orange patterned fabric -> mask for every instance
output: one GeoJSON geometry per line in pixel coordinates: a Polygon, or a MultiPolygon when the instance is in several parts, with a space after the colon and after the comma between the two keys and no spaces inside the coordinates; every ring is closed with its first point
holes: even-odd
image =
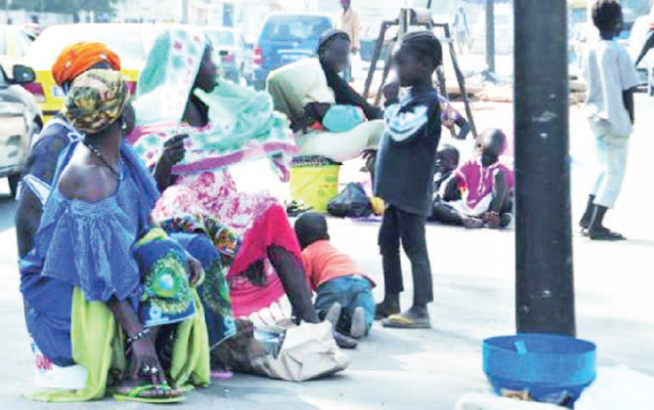
{"type": "Polygon", "coordinates": [[[113,70],[120,70],[121,66],[119,57],[115,53],[108,49],[106,45],[99,43],[82,42],[67,47],[62,52],[57,59],[52,68],[53,77],[56,83],[60,86],[73,80],[81,74],[99,64],[107,62],[113,70]]]}

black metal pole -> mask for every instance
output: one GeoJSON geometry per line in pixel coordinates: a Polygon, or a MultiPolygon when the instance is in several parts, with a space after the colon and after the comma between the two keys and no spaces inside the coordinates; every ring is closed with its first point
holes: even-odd
{"type": "Polygon", "coordinates": [[[566,0],[515,0],[515,131],[517,200],[516,239],[516,295],[517,329],[519,333],[548,333],[576,335],[571,228],[568,110],[569,96],[567,47],[566,0]]]}
{"type": "Polygon", "coordinates": [[[490,72],[495,72],[495,29],[494,6],[494,0],[486,0],[485,14],[486,22],[486,57],[487,67],[490,72]]]}
{"type": "Polygon", "coordinates": [[[368,99],[370,90],[376,69],[379,58],[380,58],[385,39],[386,33],[390,25],[394,24],[394,22],[385,21],[381,24],[380,33],[375,44],[375,49],[374,49],[372,58],[365,84],[363,98],[367,100],[368,99]]]}
{"type": "Polygon", "coordinates": [[[448,40],[448,46],[456,77],[463,99],[467,118],[471,128],[472,135],[477,139],[478,135],[476,125],[474,119],[471,105],[467,93],[465,82],[465,78],[459,66],[458,59],[451,35],[449,24],[445,24],[444,27],[446,37],[448,40]]]}

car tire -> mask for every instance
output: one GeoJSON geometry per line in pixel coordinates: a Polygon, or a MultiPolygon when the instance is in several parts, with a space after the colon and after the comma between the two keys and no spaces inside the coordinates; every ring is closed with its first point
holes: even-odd
{"type": "Polygon", "coordinates": [[[16,198],[19,183],[21,179],[21,174],[14,174],[9,176],[8,175],[8,180],[10,191],[11,198],[16,198]]]}
{"type": "Polygon", "coordinates": [[[648,87],[648,92],[649,96],[654,96],[654,84],[649,84],[648,87]]]}

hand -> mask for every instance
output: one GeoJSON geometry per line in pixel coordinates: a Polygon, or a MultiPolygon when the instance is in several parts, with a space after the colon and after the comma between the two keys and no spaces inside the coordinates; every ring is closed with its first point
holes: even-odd
{"type": "Polygon", "coordinates": [[[146,379],[151,378],[152,384],[158,386],[166,383],[164,370],[158,358],[153,341],[150,337],[146,337],[133,342],[131,346],[133,357],[132,356],[130,375],[133,380],[146,379]]]}
{"type": "Polygon", "coordinates": [[[189,282],[192,287],[196,287],[200,285],[204,280],[205,273],[201,262],[189,254],[187,252],[187,260],[188,270],[189,282]]]}
{"type": "Polygon", "coordinates": [[[167,188],[172,184],[172,167],[183,159],[185,155],[184,139],[189,138],[187,134],[183,134],[172,137],[164,143],[164,147],[163,152],[156,165],[154,171],[154,176],[157,182],[159,190],[163,192],[167,188]]]}
{"type": "Polygon", "coordinates": [[[367,149],[363,151],[362,152],[362,159],[364,159],[366,161],[373,160],[375,159],[377,154],[377,150],[375,149],[367,149]]]}
{"type": "Polygon", "coordinates": [[[185,153],[184,141],[189,137],[188,134],[181,134],[173,137],[168,140],[164,143],[164,149],[160,161],[164,161],[171,166],[178,163],[184,159],[185,153]]]}
{"type": "Polygon", "coordinates": [[[386,100],[386,101],[390,101],[397,100],[399,96],[400,86],[401,85],[397,82],[393,82],[386,84],[383,88],[382,92],[386,100]]]}

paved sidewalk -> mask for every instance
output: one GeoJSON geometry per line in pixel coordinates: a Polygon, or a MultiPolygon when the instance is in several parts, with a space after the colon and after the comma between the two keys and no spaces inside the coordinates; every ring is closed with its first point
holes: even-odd
{"type": "MultiPolygon", "coordinates": [[[[352,366],[337,377],[299,384],[241,375],[230,381],[220,382],[190,395],[188,402],[174,408],[183,409],[381,409],[453,409],[458,398],[465,392],[485,391],[487,387],[481,368],[481,342],[485,337],[514,333],[514,232],[469,231],[433,225],[428,228],[428,241],[434,272],[435,302],[431,307],[434,329],[415,331],[387,330],[375,326],[371,337],[351,354],[352,366]]],[[[615,244],[593,243],[577,234],[574,239],[578,335],[598,343],[599,364],[619,363],[654,375],[654,316],[653,279],[654,223],[648,212],[654,198],[650,159],[654,144],[647,125],[652,123],[647,114],[653,103],[638,96],[637,103],[642,124],[634,137],[625,193],[617,209],[610,217],[611,226],[624,232],[632,240],[615,244]]],[[[18,288],[14,231],[12,225],[14,204],[0,197],[0,314],[1,331],[0,409],[59,409],[63,407],[25,401],[18,396],[30,388],[32,382],[31,363],[18,288]]],[[[330,219],[333,240],[336,245],[349,253],[382,285],[380,263],[376,242],[377,224],[330,219]]],[[[576,109],[571,139],[574,155],[575,220],[584,199],[589,171],[584,167],[590,163],[589,137],[576,109]]],[[[485,126],[496,124],[510,129],[510,109],[508,105],[480,114],[479,123],[485,126]]],[[[111,399],[100,402],[65,405],[69,409],[113,409],[119,407],[111,399]]],[[[406,265],[407,290],[402,299],[407,307],[412,290],[406,265]]],[[[120,407],[130,409],[153,408],[146,405],[128,404],[120,407]]],[[[382,293],[381,287],[375,290],[378,298],[382,293]]]]}

